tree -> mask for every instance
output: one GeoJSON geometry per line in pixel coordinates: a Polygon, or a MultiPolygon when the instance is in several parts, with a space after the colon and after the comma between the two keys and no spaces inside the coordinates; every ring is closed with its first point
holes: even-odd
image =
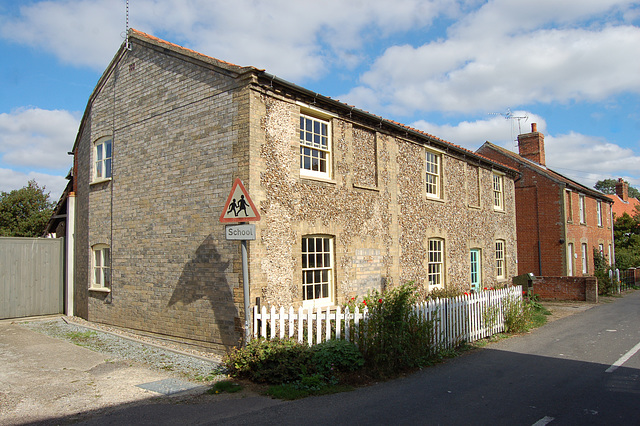
{"type": "Polygon", "coordinates": [[[640,213],[632,216],[625,212],[622,216],[616,218],[614,224],[614,237],[615,245],[616,267],[622,270],[634,267],[640,267],[640,213]]]}
{"type": "MultiPolygon", "coordinates": [[[[617,180],[613,179],[605,179],[596,182],[594,188],[606,194],[615,194],[616,192],[615,187],[616,189],[617,180]]],[[[628,196],[634,198],[640,199],[640,191],[634,187],[629,185],[628,190],[628,196]]],[[[629,184],[626,180],[625,183],[629,184]]]]}
{"type": "Polygon", "coordinates": [[[30,180],[28,185],[20,189],[7,192],[2,191],[0,194],[0,236],[11,237],[37,237],[42,235],[52,214],[55,203],[49,201],[50,194],[44,192],[46,187],[40,187],[35,180],[30,180]]]}

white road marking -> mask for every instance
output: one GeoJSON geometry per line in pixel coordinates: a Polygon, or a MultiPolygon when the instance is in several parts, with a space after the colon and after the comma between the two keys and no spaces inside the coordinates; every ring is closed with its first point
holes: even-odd
{"type": "Polygon", "coordinates": [[[607,373],[611,373],[616,370],[616,369],[622,365],[636,353],[640,350],[640,343],[638,343],[630,350],[620,358],[605,371],[607,373]]]}
{"type": "Polygon", "coordinates": [[[531,426],[544,426],[553,421],[554,419],[554,418],[549,416],[545,416],[545,417],[539,420],[531,426]]]}

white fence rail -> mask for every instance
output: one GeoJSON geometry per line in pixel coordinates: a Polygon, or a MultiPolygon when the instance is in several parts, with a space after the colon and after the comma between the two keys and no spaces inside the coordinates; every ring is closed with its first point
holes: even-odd
{"type": "MultiPolygon", "coordinates": [[[[489,290],[451,298],[430,300],[416,305],[415,309],[420,315],[434,323],[434,337],[440,347],[452,347],[464,341],[472,342],[504,331],[504,316],[505,300],[517,302],[522,300],[522,290],[520,285],[503,289],[489,290]]],[[[254,306],[252,316],[252,336],[267,338],[295,338],[300,342],[306,342],[310,345],[333,339],[351,339],[350,333],[359,329],[360,322],[365,321],[369,310],[356,307],[354,312],[350,312],[348,307],[307,309],[301,307],[296,310],[292,307],[279,309],[254,306]]]]}

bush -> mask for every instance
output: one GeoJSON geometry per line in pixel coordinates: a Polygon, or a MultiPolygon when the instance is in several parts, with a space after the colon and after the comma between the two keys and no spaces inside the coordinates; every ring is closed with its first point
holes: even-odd
{"type": "Polygon", "coordinates": [[[313,352],[312,361],[317,371],[327,376],[343,373],[356,371],[364,366],[364,359],[361,353],[354,343],[346,340],[330,340],[317,345],[312,348],[313,352]]]}
{"type": "Polygon", "coordinates": [[[505,332],[512,333],[520,333],[528,330],[531,318],[531,305],[519,298],[511,297],[506,297],[503,301],[503,311],[505,332]]]}
{"type": "Polygon", "coordinates": [[[249,342],[246,347],[234,350],[225,358],[225,363],[232,377],[245,378],[260,383],[278,384],[295,381],[308,374],[312,364],[311,360],[313,353],[308,346],[289,339],[275,339],[269,340],[257,339],[249,342]]]}
{"type": "Polygon", "coordinates": [[[433,336],[433,322],[423,318],[414,311],[414,305],[417,301],[419,294],[417,288],[411,282],[381,293],[377,292],[369,295],[363,302],[368,308],[368,318],[350,335],[355,336],[355,342],[364,356],[366,366],[368,373],[383,376],[391,376],[406,370],[424,365],[436,352],[433,336]]]}

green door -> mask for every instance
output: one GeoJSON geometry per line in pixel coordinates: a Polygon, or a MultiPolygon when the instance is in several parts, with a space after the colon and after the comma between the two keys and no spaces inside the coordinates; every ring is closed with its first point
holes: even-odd
{"type": "Polygon", "coordinates": [[[471,279],[471,289],[479,292],[480,286],[481,274],[480,253],[480,249],[470,249],[471,279]]]}

